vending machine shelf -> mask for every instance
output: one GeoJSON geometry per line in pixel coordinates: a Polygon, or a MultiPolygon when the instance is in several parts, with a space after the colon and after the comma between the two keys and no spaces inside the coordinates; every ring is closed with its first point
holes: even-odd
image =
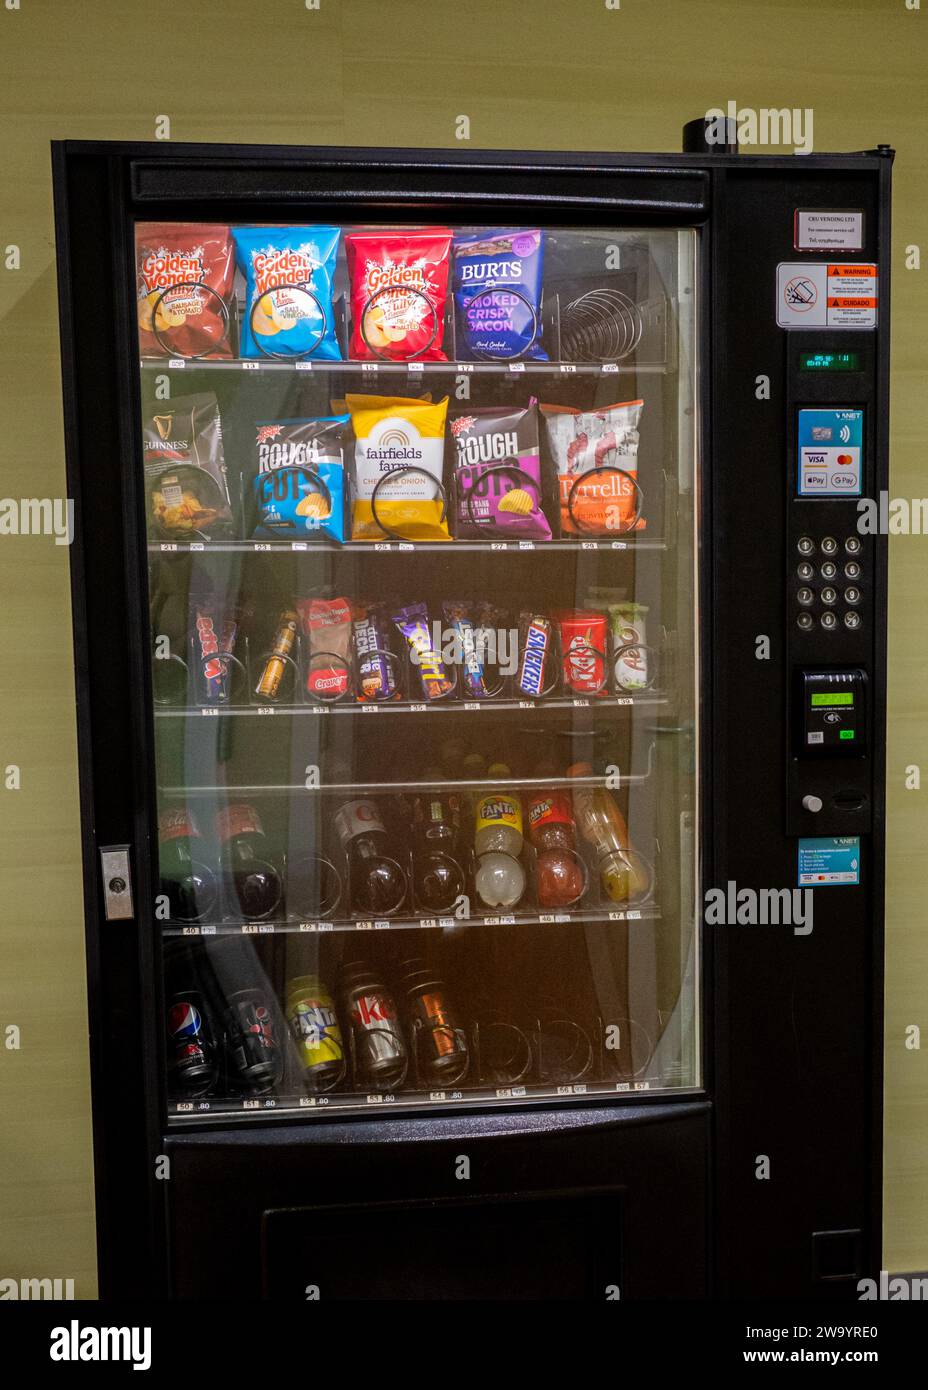
{"type": "Polygon", "coordinates": [[[424,1091],[370,1092],[346,1091],[311,1096],[299,1093],[285,1096],[234,1097],[170,1101],[168,1107],[169,1125],[223,1123],[233,1116],[237,1119],[257,1121],[263,1118],[307,1120],[311,1117],[389,1109],[394,1112],[494,1106],[507,1107],[520,1102],[570,1101],[613,1100],[618,1094],[628,1101],[632,1096],[654,1098],[668,1094],[676,1098],[699,1094],[698,1088],[682,1088],[674,1080],[653,1075],[621,1081],[503,1086],[464,1086],[424,1091]]]}
{"type": "Polygon", "coordinates": [[[493,713],[540,712],[578,710],[603,713],[621,709],[662,707],[669,704],[669,697],[657,694],[646,694],[596,697],[558,697],[535,700],[496,699],[490,698],[478,701],[454,700],[437,700],[431,703],[402,701],[364,702],[315,702],[302,705],[209,706],[195,707],[155,707],[156,718],[197,719],[201,717],[289,717],[337,714],[364,717],[380,714],[432,715],[454,713],[474,714],[485,711],[493,713]]]}
{"type": "Polygon", "coordinates": [[[375,554],[441,553],[445,555],[468,552],[519,554],[576,554],[580,552],[667,551],[668,543],[658,538],[629,533],[622,538],[554,539],[538,542],[527,540],[500,540],[456,539],[441,541],[346,541],[342,543],[319,541],[262,541],[253,539],[225,541],[149,541],[147,550],[152,554],[240,553],[253,554],[323,554],[329,557],[343,553],[369,556],[375,554]]]}
{"type": "Polygon", "coordinates": [[[634,907],[605,909],[601,906],[546,912],[537,909],[506,914],[478,914],[466,919],[449,916],[411,916],[377,920],[353,918],[329,918],[316,920],[234,921],[194,924],[166,922],[160,927],[163,938],[293,935],[346,932],[424,930],[436,929],[446,932],[474,927],[493,928],[519,926],[523,927],[555,925],[600,924],[606,922],[654,922],[662,919],[661,907],[649,901],[634,907]]]}
{"type": "Polygon", "coordinates": [[[367,380],[383,376],[407,378],[456,376],[476,374],[503,377],[526,375],[539,376],[630,376],[649,375],[666,376],[676,369],[665,363],[622,364],[614,362],[579,363],[556,361],[520,361],[368,362],[349,360],[330,361],[301,359],[280,360],[184,358],[141,358],[141,371],[163,374],[166,370],[191,372],[304,373],[321,374],[328,377],[350,375],[367,380]]]}

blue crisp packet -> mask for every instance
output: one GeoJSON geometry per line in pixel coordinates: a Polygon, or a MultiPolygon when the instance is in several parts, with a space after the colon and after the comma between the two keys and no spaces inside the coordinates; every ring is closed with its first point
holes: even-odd
{"type": "Polygon", "coordinates": [[[345,414],[331,417],[259,422],[256,427],[256,468],[252,485],[257,521],[254,538],[305,539],[320,531],[341,544],[345,539],[345,500],[344,432],[351,418],[345,414]]]}
{"type": "Polygon", "coordinates": [[[507,359],[530,358],[547,360],[547,353],[540,347],[543,246],[544,233],[540,230],[499,231],[494,229],[455,237],[453,244],[453,279],[458,329],[463,335],[467,351],[479,359],[507,359]]]}
{"type": "Polygon", "coordinates": [[[233,229],[236,258],[246,282],[244,317],[241,329],[241,354],[243,358],[304,358],[342,360],[335,328],[332,292],[340,230],[330,226],[242,227],[233,229]]]}

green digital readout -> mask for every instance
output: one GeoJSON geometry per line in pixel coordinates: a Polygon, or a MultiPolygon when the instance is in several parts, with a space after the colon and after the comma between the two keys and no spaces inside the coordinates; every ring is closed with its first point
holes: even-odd
{"type": "Polygon", "coordinates": [[[852,730],[841,730],[839,735],[840,740],[853,740],[855,736],[855,732],[852,730]]]}
{"type": "Polygon", "coordinates": [[[812,693],[811,698],[812,707],[826,707],[838,705],[846,706],[854,704],[854,695],[850,692],[843,693],[812,693]]]}
{"type": "Polygon", "coordinates": [[[860,354],[853,352],[831,353],[828,352],[800,352],[800,370],[807,371],[860,371],[860,354]]]}

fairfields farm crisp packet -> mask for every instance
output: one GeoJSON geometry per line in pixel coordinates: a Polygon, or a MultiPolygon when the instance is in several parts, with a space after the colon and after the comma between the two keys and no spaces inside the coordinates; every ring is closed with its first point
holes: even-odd
{"type": "Polygon", "coordinates": [[[345,398],[356,438],[355,463],[355,492],[352,507],[351,539],[381,541],[390,536],[411,540],[450,540],[442,489],[447,396],[438,402],[407,398],[349,395],[345,398]]]}

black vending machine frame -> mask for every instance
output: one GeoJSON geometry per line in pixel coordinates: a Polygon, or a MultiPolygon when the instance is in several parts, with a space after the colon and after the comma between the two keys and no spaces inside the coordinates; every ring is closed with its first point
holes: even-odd
{"type": "MultiPolygon", "coordinates": [[[[434,1160],[467,1142],[492,1161],[469,1188],[469,1202],[568,1194],[620,1193],[618,1224],[589,1262],[622,1296],[847,1295],[852,1277],[880,1269],[881,1095],[886,539],[873,541],[869,613],[870,741],[867,873],[855,899],[854,949],[843,957],[830,921],[810,951],[809,998],[792,978],[791,938],[762,936],[766,976],[752,969],[754,946],[738,943],[734,928],[702,931],[703,1090],[501,1110],[168,1132],[160,1050],[161,950],[144,897],[154,879],[152,713],[148,671],[146,541],[139,447],[133,220],[435,221],[698,227],[701,664],[701,890],[739,876],[764,883],[762,848],[741,838],[759,768],[775,762],[760,790],[778,807],[755,835],[787,836],[789,712],[784,696],[775,740],[752,745],[744,708],[772,709],[797,659],[781,587],[791,556],[767,556],[778,586],[762,576],[756,621],[736,567],[751,575],[759,551],[751,489],[737,490],[741,460],[769,452],[776,479],[785,476],[791,436],[765,422],[786,417],[788,332],[775,328],[770,255],[783,260],[785,208],[864,207],[864,257],[879,264],[882,300],[871,381],[869,483],[875,496],[887,479],[889,225],[891,150],[797,157],[713,153],[667,155],[315,148],[66,141],[52,143],[68,487],[76,512],[71,554],[100,1285],[103,1297],[194,1297],[273,1290],[273,1270],[246,1290],[241,1271],[266,1264],[268,1216],[292,1208],[334,1210],[454,1201],[455,1192],[434,1179],[434,1160]],[[130,844],[137,916],[129,922],[105,921],[99,849],[130,844]],[[852,1148],[840,1176],[813,1173],[802,1129],[819,1108],[852,1148]],[[847,1136],[832,1102],[808,1081],[824,1075],[855,1102],[847,1136]],[[749,1026],[770,1007],[797,1056],[778,1058],[771,1028],[749,1026]],[[860,1037],[849,1066],[827,1036],[837,1016],[841,1033],[860,1037]],[[770,635],[776,671],[754,660],[753,633],[770,635]],[[773,399],[757,408],[753,382],[765,372],[773,399]],[[813,996],[834,978],[831,1014],[813,996]],[[804,1065],[801,1050],[824,1059],[824,1073],[804,1065]],[[769,1158],[770,1180],[758,1181],[759,1156],[769,1158]]],[[[551,1296],[558,1296],[558,1270],[550,1269],[551,1296]]]]}

